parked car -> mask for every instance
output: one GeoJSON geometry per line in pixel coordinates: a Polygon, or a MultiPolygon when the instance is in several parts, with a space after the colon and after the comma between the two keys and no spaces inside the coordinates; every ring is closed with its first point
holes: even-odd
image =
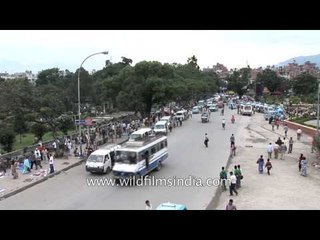
{"type": "Polygon", "coordinates": [[[198,106],[194,106],[196,107],[193,107],[192,112],[192,114],[199,114],[200,112],[200,110],[198,106]]]}
{"type": "Polygon", "coordinates": [[[212,104],[209,108],[210,113],[211,112],[214,112],[218,111],[218,108],[216,104],[212,104]]]}

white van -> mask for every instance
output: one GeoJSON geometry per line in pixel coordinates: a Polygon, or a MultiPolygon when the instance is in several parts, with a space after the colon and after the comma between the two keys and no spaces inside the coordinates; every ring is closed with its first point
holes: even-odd
{"type": "Polygon", "coordinates": [[[168,126],[167,121],[158,121],[154,126],[154,131],[157,135],[157,133],[161,133],[165,135],[167,135],[168,131],[168,126]]]}
{"type": "Polygon", "coordinates": [[[91,153],[86,162],[86,171],[93,173],[107,173],[111,172],[115,159],[115,150],[121,147],[119,146],[121,145],[111,145],[107,147],[99,149],[91,153]]]}
{"type": "Polygon", "coordinates": [[[169,127],[172,121],[172,120],[171,116],[165,116],[161,118],[160,121],[166,121],[168,126],[169,127]]]}
{"type": "Polygon", "coordinates": [[[251,116],[253,112],[252,105],[248,104],[241,104],[240,107],[240,114],[243,115],[247,115],[251,116]]]}

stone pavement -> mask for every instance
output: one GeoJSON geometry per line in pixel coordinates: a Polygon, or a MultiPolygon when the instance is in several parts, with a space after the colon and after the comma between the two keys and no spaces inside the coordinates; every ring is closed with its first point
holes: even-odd
{"type": "MultiPolygon", "coordinates": [[[[54,163],[55,171],[53,174],[49,174],[49,163],[46,164],[42,161],[41,163],[43,168],[41,169],[35,170],[35,166],[31,173],[26,174],[22,174],[20,170],[17,171],[19,175],[18,179],[13,179],[11,175],[11,169],[7,170],[6,175],[0,177],[0,200],[2,200],[20,192],[25,190],[50,178],[56,175],[64,172],[71,168],[79,165],[87,159],[84,158],[74,157],[72,153],[72,156],[67,157],[63,158],[57,158],[54,163]]],[[[115,144],[121,144],[127,140],[127,136],[123,136],[122,138],[117,138],[115,144]]]]}
{"type": "Polygon", "coordinates": [[[213,202],[207,209],[214,209],[223,210],[231,197],[238,210],[297,210],[301,209],[306,210],[320,209],[320,170],[319,165],[313,166],[315,163],[320,164],[316,159],[316,154],[311,152],[311,136],[303,135],[301,141],[297,141],[296,135],[296,131],[289,129],[288,133],[288,137],[292,136],[294,141],[292,154],[285,154],[284,160],[271,158],[272,167],[269,176],[265,170],[263,174],[259,174],[257,160],[261,154],[263,155],[266,163],[267,155],[267,146],[269,142],[274,143],[280,135],[282,140],[284,136],[283,126],[279,126],[279,130],[272,131],[271,125],[263,119],[263,114],[256,113],[250,120],[250,123],[240,136],[235,136],[237,151],[237,155],[229,159],[228,168],[228,178],[230,170],[233,170],[234,166],[240,164],[244,177],[241,183],[241,187],[238,191],[239,195],[229,196],[229,189],[226,191],[219,190],[213,202]],[[307,176],[305,177],[301,176],[298,169],[298,160],[302,152],[308,161],[307,176]]]}

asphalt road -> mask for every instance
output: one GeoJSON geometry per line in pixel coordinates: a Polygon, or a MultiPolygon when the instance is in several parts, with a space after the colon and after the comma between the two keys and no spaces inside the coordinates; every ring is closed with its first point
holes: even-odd
{"type": "Polygon", "coordinates": [[[87,183],[89,178],[111,178],[112,174],[104,175],[93,175],[85,171],[84,164],[71,169],[33,187],[0,202],[0,209],[47,209],[54,210],[58,209],[75,210],[98,209],[121,210],[140,210],[145,208],[144,203],[146,199],[150,200],[154,208],[161,203],[166,202],[182,203],[187,205],[188,209],[205,209],[215,194],[217,187],[206,185],[206,179],[211,178],[218,178],[221,166],[225,166],[229,155],[230,137],[233,132],[237,146],[237,136],[241,134],[250,120],[250,117],[236,115],[236,110],[225,109],[225,117],[227,122],[226,127],[223,131],[221,122],[223,117],[217,112],[211,114],[210,123],[201,123],[200,118],[200,114],[193,115],[193,118],[183,122],[183,126],[175,128],[172,133],[168,135],[169,157],[163,164],[162,169],[158,172],[154,172],[149,176],[158,179],[167,179],[162,182],[162,186],[111,186],[89,187],[87,183]],[[164,181],[169,184],[168,179],[174,179],[185,182],[186,186],[165,186],[164,181]],[[206,149],[203,142],[205,133],[208,133],[209,141],[209,147],[206,149]],[[235,114],[236,118],[236,124],[231,124],[230,120],[231,114],[235,114]],[[203,186],[196,186],[202,181],[203,186]],[[193,185],[191,180],[192,175],[193,185]]]}

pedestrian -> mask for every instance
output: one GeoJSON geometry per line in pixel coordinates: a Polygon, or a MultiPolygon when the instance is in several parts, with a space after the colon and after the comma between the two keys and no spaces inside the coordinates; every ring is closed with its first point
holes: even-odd
{"type": "Polygon", "coordinates": [[[272,154],[273,150],[274,150],[271,141],[267,147],[268,158],[271,159],[272,158],[272,154]]]}
{"type": "Polygon", "coordinates": [[[269,158],[268,157],[266,164],[265,163],[265,168],[267,168],[267,172],[269,176],[270,175],[270,171],[272,167],[272,165],[269,158]]]}
{"type": "Polygon", "coordinates": [[[17,162],[16,163],[13,159],[11,162],[11,173],[13,177],[13,179],[17,179],[18,178],[17,165],[18,165],[17,162]]]}
{"type": "Polygon", "coordinates": [[[209,139],[206,132],[205,134],[205,140],[204,141],[205,147],[209,147],[208,146],[209,139]]]}
{"type": "Polygon", "coordinates": [[[284,127],[285,137],[287,137],[288,127],[286,123],[284,127]]]}
{"type": "Polygon", "coordinates": [[[52,146],[54,150],[55,153],[57,153],[57,144],[56,139],[52,144],[52,146]]]}
{"type": "Polygon", "coordinates": [[[262,174],[263,172],[264,162],[263,155],[260,155],[260,158],[257,160],[258,168],[259,173],[262,174]]]}
{"type": "Polygon", "coordinates": [[[222,167],[222,169],[220,173],[220,184],[223,190],[224,190],[228,189],[226,188],[227,172],[226,172],[224,167],[222,167]]]}
{"type": "Polygon", "coordinates": [[[243,178],[243,172],[239,164],[237,167],[240,174],[239,188],[240,186],[241,188],[241,181],[243,178]]]}
{"type": "Polygon", "coordinates": [[[269,123],[270,125],[273,121],[273,119],[272,115],[269,119],[269,123]]]}
{"type": "Polygon", "coordinates": [[[49,162],[50,172],[49,170],[50,175],[52,173],[54,173],[54,159],[52,155],[53,154],[50,154],[49,162]]]}
{"type": "Polygon", "coordinates": [[[279,145],[275,143],[276,144],[273,144],[274,158],[277,159],[278,159],[279,149],[279,145]]]}
{"type": "Polygon", "coordinates": [[[23,171],[22,172],[23,174],[31,172],[30,160],[26,157],[25,158],[23,164],[23,171]]]}
{"type": "Polygon", "coordinates": [[[35,154],[35,160],[36,170],[38,169],[38,165],[42,170],[41,159],[41,153],[39,149],[37,147],[34,154],[35,154]]]}
{"type": "Polygon", "coordinates": [[[230,187],[229,185],[230,196],[233,196],[233,192],[237,193],[235,194],[238,195],[238,193],[236,189],[236,185],[237,179],[235,175],[234,175],[232,171],[228,174],[230,174],[230,187]]]}
{"type": "Polygon", "coordinates": [[[226,206],[226,210],[237,210],[236,206],[234,205],[233,204],[233,199],[230,199],[228,204],[226,206]]]}
{"type": "Polygon", "coordinates": [[[275,122],[274,119],[271,123],[272,127],[272,131],[274,131],[275,122]]]}
{"type": "Polygon", "coordinates": [[[286,145],[283,143],[282,145],[281,143],[280,150],[280,159],[283,160],[284,160],[285,152],[286,154],[287,149],[286,145]]]}
{"type": "Polygon", "coordinates": [[[48,150],[45,148],[43,148],[42,153],[44,163],[47,164],[48,162],[48,150]]]}
{"type": "Polygon", "coordinates": [[[145,209],[148,210],[152,210],[152,205],[149,200],[146,200],[145,203],[145,209]]]}
{"type": "Polygon", "coordinates": [[[301,165],[302,167],[301,162],[302,161],[304,157],[303,154],[300,154],[299,161],[298,159],[298,164],[299,172],[301,172],[301,165]]]}
{"type": "Polygon", "coordinates": [[[307,176],[307,162],[306,157],[303,157],[301,163],[301,175],[303,176],[307,176]]]}
{"type": "Polygon", "coordinates": [[[233,133],[230,138],[231,145],[233,142],[235,145],[235,138],[233,133]]]}
{"type": "Polygon", "coordinates": [[[301,138],[302,134],[302,130],[299,128],[298,127],[297,134],[297,140],[299,141],[301,138]]]}
{"type": "Polygon", "coordinates": [[[294,138],[290,137],[289,142],[289,148],[288,153],[292,153],[293,145],[293,139],[294,138]]]}
{"type": "Polygon", "coordinates": [[[277,141],[275,143],[279,145],[280,147],[282,143],[283,143],[281,139],[280,140],[280,136],[277,141]]]}
{"type": "Polygon", "coordinates": [[[235,165],[234,168],[234,174],[236,177],[236,189],[240,188],[241,186],[240,178],[241,174],[240,169],[239,170],[237,165],[235,165]]]}
{"type": "Polygon", "coordinates": [[[277,128],[278,131],[280,123],[280,122],[278,118],[277,117],[275,124],[277,128]]]}
{"type": "Polygon", "coordinates": [[[232,141],[230,148],[230,154],[231,156],[235,156],[236,154],[236,148],[234,143],[232,141]]]}

